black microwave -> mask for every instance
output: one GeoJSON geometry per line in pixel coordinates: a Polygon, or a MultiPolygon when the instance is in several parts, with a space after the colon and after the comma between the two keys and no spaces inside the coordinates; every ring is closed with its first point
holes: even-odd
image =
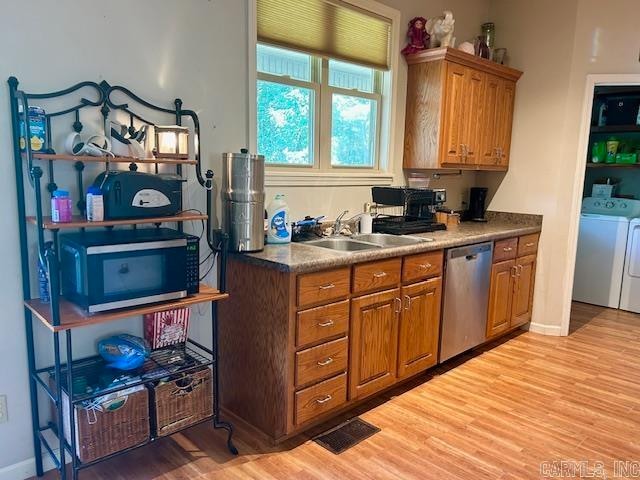
{"type": "Polygon", "coordinates": [[[61,281],[63,296],[92,313],[177,299],[198,293],[199,283],[199,238],[167,228],[148,228],[131,230],[93,231],[60,235],[61,281]]]}

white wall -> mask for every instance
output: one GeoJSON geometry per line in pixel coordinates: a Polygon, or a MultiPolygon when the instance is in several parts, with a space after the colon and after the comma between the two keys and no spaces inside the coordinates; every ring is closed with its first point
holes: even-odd
{"type": "MultiPolygon", "coordinates": [[[[333,218],[346,208],[353,214],[361,212],[365,202],[371,201],[371,187],[332,187],[320,186],[306,187],[267,187],[267,203],[277,193],[285,193],[292,217],[301,218],[307,215],[325,215],[329,218],[333,218]]],[[[455,33],[458,42],[472,39],[479,33],[480,25],[488,19],[489,0],[377,0],[381,3],[399,10],[401,15],[400,39],[398,43],[404,47],[408,22],[414,17],[421,16],[428,18],[441,15],[445,9],[451,10],[456,20],[455,33]]],[[[392,148],[392,170],[395,185],[404,185],[405,181],[402,166],[407,69],[405,61],[401,59],[397,77],[400,86],[395,137],[396,141],[392,148]]],[[[462,197],[468,198],[468,188],[476,184],[476,173],[467,171],[463,177],[444,177],[440,180],[432,181],[431,186],[446,188],[449,196],[448,206],[460,209],[462,197]]]]}
{"type": "Polygon", "coordinates": [[[573,254],[575,232],[570,228],[572,202],[582,189],[581,181],[574,191],[575,180],[584,176],[582,159],[578,161],[577,152],[586,77],[590,73],[639,73],[637,27],[634,20],[640,13],[640,4],[633,0],[613,0],[605,3],[594,0],[539,1],[515,0],[492,0],[490,14],[496,25],[498,42],[509,48],[511,65],[524,71],[517,90],[510,169],[503,179],[485,174],[479,175],[479,182],[492,182],[491,209],[544,214],[544,221],[538,269],[532,329],[548,333],[561,334],[561,324],[571,290],[572,268],[568,260],[573,254]]]}
{"type": "MultiPolygon", "coordinates": [[[[71,0],[31,0],[27,2],[4,2],[0,25],[0,79],[4,82],[11,75],[16,75],[24,89],[35,92],[61,89],[83,80],[107,81],[127,86],[152,102],[170,104],[177,95],[183,99],[185,108],[194,108],[199,114],[202,125],[202,144],[205,167],[220,173],[221,152],[236,151],[247,143],[246,113],[247,35],[245,2],[236,0],[130,1],[123,0],[78,2],[71,0]]],[[[0,184],[3,195],[0,205],[0,249],[3,253],[2,274],[0,278],[0,304],[2,308],[2,345],[0,349],[0,394],[8,394],[9,423],[0,424],[0,478],[15,479],[29,468],[32,452],[23,313],[21,303],[19,252],[9,110],[8,86],[0,87],[0,155],[3,167],[0,184]],[[2,471],[3,467],[24,461],[22,470],[2,471]]],[[[79,353],[93,350],[93,336],[129,328],[136,321],[122,321],[103,328],[91,328],[74,334],[79,353]]],[[[44,364],[51,357],[51,335],[38,335],[38,349],[44,364]]],[[[188,194],[194,207],[205,208],[204,202],[193,185],[193,170],[188,194]]],[[[74,187],[72,172],[67,165],[67,174],[56,179],[61,187],[74,187]]]]}
{"type": "Polygon", "coordinates": [[[504,175],[479,174],[480,182],[490,185],[494,196],[488,207],[495,210],[543,214],[544,219],[537,273],[533,323],[553,324],[561,303],[561,280],[553,266],[561,263],[566,253],[566,205],[559,196],[566,178],[573,175],[568,165],[572,162],[563,156],[568,105],[568,97],[576,7],[576,0],[557,1],[543,0],[532,2],[525,0],[493,0],[491,4],[491,18],[496,23],[496,41],[508,48],[511,66],[524,71],[517,87],[509,171],[504,175]]]}

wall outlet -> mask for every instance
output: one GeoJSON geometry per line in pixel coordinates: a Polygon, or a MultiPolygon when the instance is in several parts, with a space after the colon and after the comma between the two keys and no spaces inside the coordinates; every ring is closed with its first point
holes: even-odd
{"type": "Polygon", "coordinates": [[[7,397],[6,395],[0,395],[0,424],[8,422],[7,397]]]}

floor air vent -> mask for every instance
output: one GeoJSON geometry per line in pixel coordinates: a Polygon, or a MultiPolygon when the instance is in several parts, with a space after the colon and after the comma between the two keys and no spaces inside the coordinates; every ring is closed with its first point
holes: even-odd
{"type": "Polygon", "coordinates": [[[350,448],[374,434],[380,431],[380,428],[374,426],[356,417],[312,439],[317,443],[335,454],[339,454],[350,448]]]}

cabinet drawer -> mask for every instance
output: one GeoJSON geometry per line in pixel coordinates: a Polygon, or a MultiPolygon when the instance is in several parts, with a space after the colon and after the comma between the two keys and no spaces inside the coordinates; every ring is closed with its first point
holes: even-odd
{"type": "Polygon", "coordinates": [[[322,414],[340,406],[346,403],[347,389],[347,379],[346,372],[342,374],[295,393],[295,416],[294,421],[297,426],[304,423],[322,414]]]}
{"type": "Polygon", "coordinates": [[[300,307],[322,304],[348,296],[350,291],[350,269],[348,267],[338,269],[306,274],[298,276],[297,283],[297,305],[300,307]]]}
{"type": "Polygon", "coordinates": [[[404,257],[403,263],[402,278],[403,283],[409,283],[420,280],[441,275],[442,271],[443,255],[443,251],[439,251],[431,252],[404,257]]]}
{"type": "Polygon", "coordinates": [[[496,241],[494,246],[493,263],[495,263],[516,258],[518,247],[518,238],[513,238],[509,239],[496,241]]]}
{"type": "Polygon", "coordinates": [[[534,234],[527,235],[519,237],[518,248],[518,257],[537,253],[538,248],[539,238],[539,232],[534,234]]]}
{"type": "Polygon", "coordinates": [[[349,319],[349,299],[341,302],[331,304],[299,312],[297,315],[296,338],[296,347],[299,347],[343,334],[348,333],[349,319]]]}
{"type": "Polygon", "coordinates": [[[348,338],[343,338],[300,351],[295,354],[295,386],[299,387],[345,371],[347,367],[348,359],[348,338]]]}
{"type": "Polygon", "coordinates": [[[379,261],[356,265],[353,274],[353,294],[366,293],[390,288],[399,284],[401,273],[401,258],[394,258],[392,259],[379,261]]]}

